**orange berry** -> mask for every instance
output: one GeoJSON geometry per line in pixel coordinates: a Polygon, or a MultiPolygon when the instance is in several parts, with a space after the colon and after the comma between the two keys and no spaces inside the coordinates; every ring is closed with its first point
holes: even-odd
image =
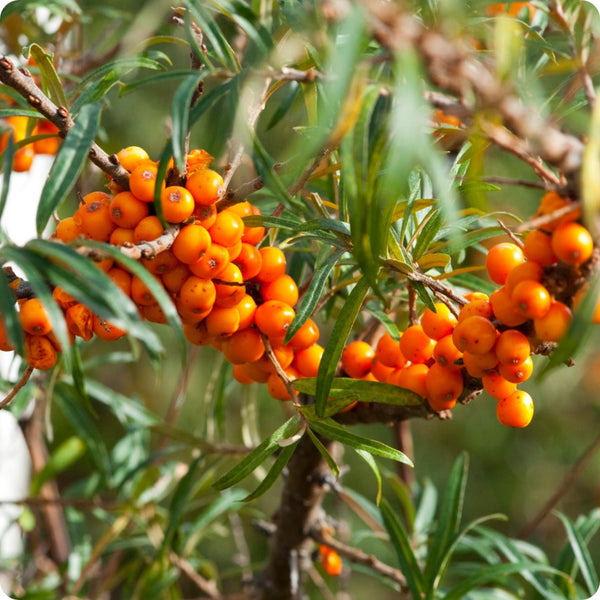
{"type": "Polygon", "coordinates": [[[252,381],[262,383],[266,383],[269,377],[272,373],[265,370],[265,364],[262,359],[254,362],[249,363],[245,363],[241,365],[241,369],[245,375],[249,377],[252,381]]]}
{"type": "Polygon", "coordinates": [[[205,320],[206,327],[209,334],[215,336],[227,336],[232,334],[239,329],[240,316],[236,308],[230,308],[214,307],[211,312],[207,316],[205,320]]]}
{"type": "Polygon", "coordinates": [[[500,400],[512,394],[517,388],[517,384],[513,382],[509,382],[496,372],[485,373],[482,377],[481,376],[483,388],[490,396],[500,400]]]}
{"type": "Polygon", "coordinates": [[[24,172],[29,171],[32,165],[35,156],[35,152],[32,146],[28,145],[23,147],[18,148],[15,153],[13,159],[13,170],[16,172],[24,172]]]}
{"type": "Polygon", "coordinates": [[[84,195],[81,199],[81,203],[80,208],[84,205],[90,204],[95,202],[99,202],[108,206],[109,206],[112,198],[110,194],[102,191],[94,191],[84,195]]]}
{"type": "Polygon", "coordinates": [[[154,323],[167,324],[168,320],[161,306],[156,302],[148,304],[142,305],[139,306],[139,311],[142,318],[154,323]]]}
{"type": "Polygon", "coordinates": [[[226,306],[231,307],[238,303],[246,293],[246,291],[242,275],[238,267],[232,263],[228,263],[218,276],[214,280],[216,292],[216,297],[215,304],[218,306],[226,306]]]}
{"type": "Polygon", "coordinates": [[[93,313],[88,307],[80,303],[78,303],[66,310],[65,318],[68,330],[74,336],[80,337],[85,341],[89,341],[93,336],[93,313]]]}
{"type": "Polygon", "coordinates": [[[13,347],[9,340],[3,320],[0,317],[0,351],[9,351],[13,350],[13,347]]]}
{"type": "Polygon", "coordinates": [[[194,312],[199,313],[211,308],[214,304],[216,297],[216,291],[214,283],[209,279],[200,278],[194,275],[190,275],[183,284],[180,290],[180,298],[182,305],[194,312]]]}
{"type": "Polygon", "coordinates": [[[66,243],[70,242],[79,237],[83,234],[80,226],[73,217],[66,217],[59,221],[56,226],[56,238],[66,243]]]}
{"type": "Polygon", "coordinates": [[[426,384],[427,398],[432,409],[438,412],[442,410],[447,410],[453,407],[464,388],[463,377],[461,371],[450,369],[436,363],[430,366],[426,378],[426,384]]]}
{"type": "Polygon", "coordinates": [[[563,223],[557,227],[552,235],[552,248],[557,257],[562,261],[568,264],[577,265],[584,263],[591,257],[594,245],[592,236],[587,229],[578,223],[574,222],[563,223]]]}
{"type": "Polygon", "coordinates": [[[25,334],[25,359],[30,366],[37,369],[44,370],[52,368],[57,363],[57,351],[51,342],[46,336],[25,334]]]}
{"type": "Polygon", "coordinates": [[[295,316],[295,311],[291,306],[284,302],[274,300],[263,303],[258,307],[255,314],[255,322],[260,331],[269,337],[279,337],[284,336],[295,316]]]}
{"type": "Polygon", "coordinates": [[[309,317],[289,341],[289,345],[296,350],[302,350],[314,344],[318,341],[320,334],[319,329],[315,322],[309,317]]]}
{"type": "Polygon", "coordinates": [[[299,294],[298,288],[293,278],[285,274],[271,281],[262,284],[260,290],[262,298],[266,301],[271,300],[279,300],[287,303],[292,306],[295,306],[298,300],[299,294]]]}
{"type": "Polygon", "coordinates": [[[413,363],[424,363],[432,357],[436,342],[425,333],[421,325],[415,324],[407,328],[400,339],[400,349],[403,356],[409,361],[413,363]]]}
{"type": "Polygon", "coordinates": [[[217,216],[217,209],[215,205],[204,206],[200,205],[196,205],[193,213],[196,223],[201,225],[208,229],[215,223],[217,216]]]}
{"type": "Polygon", "coordinates": [[[180,262],[171,250],[165,250],[157,254],[152,258],[147,259],[145,258],[141,259],[142,263],[148,271],[155,275],[161,275],[175,268],[180,262]]]}
{"type": "Polygon", "coordinates": [[[44,335],[49,333],[52,329],[52,325],[48,314],[42,302],[37,298],[30,298],[23,303],[20,307],[19,315],[21,326],[26,333],[34,335],[44,335]]]}
{"type": "Polygon", "coordinates": [[[426,398],[427,392],[426,380],[429,367],[422,363],[417,364],[410,364],[404,367],[395,370],[387,381],[391,383],[414,392],[423,398],[426,398]]]}
{"type": "Polygon", "coordinates": [[[498,337],[494,350],[499,362],[507,364],[511,364],[515,365],[521,363],[529,357],[531,353],[530,343],[527,337],[520,331],[513,329],[509,329],[502,332],[498,337]]]}
{"type": "Polygon", "coordinates": [[[186,161],[187,173],[191,174],[199,169],[205,169],[209,167],[211,163],[213,158],[206,150],[202,149],[193,149],[187,154],[186,161]]]}
{"type": "Polygon", "coordinates": [[[279,248],[268,246],[259,249],[262,257],[262,265],[256,279],[263,283],[272,281],[277,278],[285,274],[286,262],[285,256],[279,248]]]}
{"type": "Polygon", "coordinates": [[[34,134],[39,135],[47,135],[52,136],[38,140],[33,143],[33,149],[36,154],[44,154],[53,155],[57,153],[61,143],[61,139],[59,136],[59,128],[49,121],[44,119],[39,121],[34,130],[34,134]]]}
{"type": "Polygon", "coordinates": [[[572,320],[572,312],[570,308],[563,303],[558,301],[552,301],[550,308],[544,317],[538,319],[534,319],[534,328],[536,336],[541,340],[547,342],[558,342],[563,338],[567,331],[572,320]]]}
{"type": "Polygon", "coordinates": [[[133,301],[137,304],[141,306],[153,304],[157,301],[154,296],[144,282],[138,277],[134,275],[131,281],[131,292],[130,294],[133,301]]]}
{"type": "Polygon", "coordinates": [[[547,289],[540,282],[529,280],[518,282],[511,294],[511,298],[520,313],[529,319],[542,318],[548,311],[550,307],[552,299],[547,289]]]}
{"type": "MultiPolygon", "coordinates": [[[[251,227],[245,226],[244,233],[242,237],[243,241],[254,245],[258,245],[264,237],[265,233],[265,228],[262,226],[257,226],[251,227]]],[[[251,215],[261,215],[261,212],[259,208],[251,205],[251,215]]]]}
{"type": "Polygon", "coordinates": [[[85,236],[94,240],[104,242],[108,241],[112,232],[117,227],[111,218],[110,210],[108,205],[100,201],[95,201],[82,205],[77,211],[79,217],[81,230],[85,236]]]}
{"type": "Polygon", "coordinates": [[[52,295],[53,299],[58,305],[61,309],[65,310],[78,302],[73,296],[68,293],[58,286],[53,289],[52,295]]]}
{"type": "Polygon", "coordinates": [[[205,168],[196,170],[189,176],[186,182],[186,187],[193,197],[196,204],[203,205],[210,205],[216,203],[224,193],[224,184],[223,179],[220,174],[210,169],[205,168]]]}
{"type": "Polygon", "coordinates": [[[109,244],[116,246],[131,246],[135,245],[134,230],[126,228],[116,227],[111,234],[109,238],[109,244]]]}
{"type": "MultiPolygon", "coordinates": [[[[130,191],[142,202],[152,203],[154,199],[155,188],[158,168],[156,164],[150,161],[143,161],[135,167],[130,176],[129,181],[130,191]]],[[[161,187],[165,185],[163,182],[161,187]]]]}
{"type": "Polygon", "coordinates": [[[241,252],[243,243],[240,239],[237,243],[232,246],[227,247],[226,246],[229,257],[230,262],[234,262],[239,256],[241,252]]]}
{"type": "Polygon", "coordinates": [[[179,263],[169,270],[161,274],[161,280],[166,290],[173,294],[178,294],[183,284],[190,274],[190,271],[186,265],[182,263],[179,263]]]}
{"type": "Polygon", "coordinates": [[[372,362],[371,367],[370,374],[378,381],[383,382],[387,382],[389,378],[394,371],[394,367],[390,367],[385,365],[375,358],[372,362]]]}
{"type": "Polygon", "coordinates": [[[211,239],[207,230],[202,226],[194,223],[186,225],[180,230],[172,246],[173,253],[178,260],[185,264],[191,264],[199,261],[204,255],[211,245],[211,239]]]}
{"type": "Polygon", "coordinates": [[[215,243],[212,243],[199,260],[189,265],[190,270],[197,276],[210,279],[218,277],[225,269],[229,263],[229,255],[225,247],[215,243]]]}
{"type": "Polygon", "coordinates": [[[521,383],[529,379],[533,371],[533,361],[530,355],[529,357],[520,363],[516,364],[510,363],[499,363],[498,370],[500,375],[509,381],[515,383],[521,383]]]}
{"type": "Polygon", "coordinates": [[[452,334],[454,343],[459,350],[463,352],[467,351],[474,354],[484,354],[493,348],[497,337],[497,331],[495,326],[490,320],[480,316],[472,316],[463,320],[457,325],[452,334]]]}
{"type": "Polygon", "coordinates": [[[321,359],[323,354],[324,348],[317,344],[313,344],[307,348],[296,352],[293,364],[301,375],[305,377],[316,377],[318,372],[321,359]]]}
{"type": "Polygon", "coordinates": [[[321,560],[321,564],[325,573],[331,576],[339,576],[342,572],[343,568],[342,559],[336,551],[323,545],[320,548],[321,560]],[[321,550],[321,548],[327,548],[326,552],[321,550]]]}
{"type": "Polygon", "coordinates": [[[455,363],[462,358],[463,354],[461,351],[456,348],[451,333],[437,341],[433,353],[433,357],[437,363],[444,367],[455,370],[461,370],[461,365],[455,363]]]}
{"type": "MultiPolygon", "coordinates": [[[[281,377],[276,372],[269,375],[266,383],[269,394],[275,399],[282,401],[291,401],[292,397],[281,377]]],[[[291,366],[284,370],[288,378],[292,381],[298,378],[300,374],[291,366]]]]}
{"type": "Polygon", "coordinates": [[[528,260],[513,269],[508,276],[505,283],[505,287],[512,292],[517,284],[523,281],[532,281],[541,282],[543,275],[543,267],[538,263],[534,261],[528,260]]]}
{"type": "Polygon", "coordinates": [[[149,215],[149,207],[147,203],[142,202],[135,197],[131,192],[124,191],[115,195],[110,202],[110,217],[115,224],[121,228],[132,229],[145,217],[149,215]]]}
{"type": "Polygon", "coordinates": [[[496,367],[498,363],[498,360],[493,350],[490,350],[483,354],[476,354],[466,351],[463,354],[463,363],[468,373],[473,377],[481,377],[486,373],[490,371],[496,367]]]}
{"type": "Polygon", "coordinates": [[[486,266],[489,277],[495,283],[503,286],[510,271],[523,262],[524,258],[523,252],[520,247],[513,243],[507,242],[503,242],[495,245],[489,249],[486,259],[486,266]]]}
{"type": "Polygon", "coordinates": [[[396,368],[404,366],[407,361],[400,349],[399,341],[394,340],[392,336],[386,331],[378,340],[375,350],[376,359],[384,365],[388,367],[396,368]]]}
{"type": "Polygon", "coordinates": [[[97,337],[106,341],[113,341],[123,337],[126,333],[126,331],[119,328],[94,314],[93,317],[93,332],[97,337]]]}
{"type": "Polygon", "coordinates": [[[235,308],[238,312],[240,320],[239,325],[239,329],[244,329],[251,326],[254,322],[255,313],[257,308],[256,302],[254,300],[251,296],[245,293],[240,301],[235,306],[235,308]]]}
{"type": "Polygon", "coordinates": [[[253,245],[246,243],[241,243],[240,251],[236,258],[233,261],[239,268],[245,281],[254,278],[260,271],[262,264],[262,256],[259,250],[253,245]]]}
{"type": "Polygon", "coordinates": [[[228,361],[233,364],[251,363],[260,359],[264,352],[265,348],[260,333],[255,328],[245,328],[247,329],[239,330],[224,340],[221,350],[228,361]]]}
{"type": "Polygon", "coordinates": [[[158,217],[154,215],[150,215],[140,220],[140,222],[135,226],[133,235],[135,243],[139,243],[145,241],[152,241],[158,238],[164,233],[164,229],[158,217]]]}
{"type": "Polygon", "coordinates": [[[246,373],[242,365],[233,365],[232,374],[235,380],[242,384],[250,384],[256,381],[246,373]]]}
{"type": "Polygon", "coordinates": [[[121,149],[116,155],[120,164],[128,171],[131,173],[140,163],[149,161],[149,155],[144,149],[138,146],[131,146],[121,149]]]}
{"type": "Polygon", "coordinates": [[[533,401],[530,395],[526,392],[520,390],[516,390],[508,396],[500,400],[497,405],[496,412],[498,420],[502,425],[519,428],[526,427],[531,421],[533,417],[534,409],[533,401]]]}
{"type": "Polygon", "coordinates": [[[222,212],[218,213],[215,222],[208,230],[213,241],[226,247],[231,247],[241,241],[244,229],[244,224],[240,217],[231,211],[227,210],[223,210],[222,212]]]}
{"type": "Polygon", "coordinates": [[[428,308],[424,312],[421,318],[421,325],[424,331],[428,336],[436,341],[447,335],[451,334],[454,328],[457,323],[457,319],[446,304],[442,303],[435,303],[435,312],[428,308]]]}
{"type": "MultiPolygon", "coordinates": [[[[541,198],[539,206],[534,217],[544,217],[560,210],[566,209],[573,204],[567,199],[562,197],[553,191],[549,191],[541,198]]],[[[573,206],[571,210],[567,210],[567,214],[556,218],[543,224],[540,228],[549,232],[554,231],[559,224],[579,219],[581,215],[581,209],[573,206]]]]}
{"type": "Polygon", "coordinates": [[[193,213],[195,206],[193,198],[187,189],[181,186],[170,186],[163,189],[161,193],[161,206],[164,219],[170,223],[181,223],[188,219],[193,213]]]}
{"type": "Polygon", "coordinates": [[[470,301],[465,305],[461,309],[458,316],[458,323],[470,316],[481,316],[490,319],[493,317],[493,312],[491,304],[487,296],[484,298],[476,298],[470,301]]]}
{"type": "Polygon", "coordinates": [[[367,342],[358,340],[351,343],[344,348],[341,357],[341,361],[342,367],[348,376],[355,379],[360,379],[369,373],[373,359],[375,358],[375,352],[367,342]]]}
{"type": "Polygon", "coordinates": [[[212,337],[207,330],[204,322],[197,323],[183,322],[183,327],[184,335],[189,342],[194,345],[201,346],[207,345],[211,343],[212,337]]]}
{"type": "Polygon", "coordinates": [[[558,259],[552,248],[552,237],[540,229],[536,229],[527,234],[524,240],[524,254],[529,261],[534,261],[543,266],[549,266],[555,264],[558,259]]]}
{"type": "Polygon", "coordinates": [[[510,327],[515,327],[524,323],[527,321],[527,317],[520,312],[512,299],[511,292],[504,286],[491,293],[490,300],[495,317],[503,324],[510,327]]]}
{"type": "Polygon", "coordinates": [[[116,285],[122,290],[125,295],[130,296],[131,294],[131,277],[130,273],[119,267],[113,267],[106,273],[116,285]]]}

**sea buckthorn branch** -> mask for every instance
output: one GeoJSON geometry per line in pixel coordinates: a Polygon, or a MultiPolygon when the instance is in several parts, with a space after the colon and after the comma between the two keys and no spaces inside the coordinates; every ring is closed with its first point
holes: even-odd
{"type": "Polygon", "coordinates": [[[327,533],[321,523],[317,523],[309,530],[309,536],[317,543],[325,545],[336,551],[339,555],[354,563],[361,564],[367,567],[400,585],[403,592],[407,591],[406,583],[406,579],[400,570],[394,568],[380,561],[373,555],[368,554],[358,549],[340,542],[327,533]]]}
{"type": "MultiPolygon", "coordinates": [[[[434,85],[461,98],[473,94],[476,106],[497,110],[503,118],[506,127],[521,139],[523,155],[538,156],[544,161],[561,171],[567,179],[567,186],[577,197],[579,186],[578,174],[581,169],[584,145],[578,138],[560,130],[517,97],[507,85],[499,80],[488,66],[473,57],[473,50],[457,41],[449,39],[441,32],[426,27],[413,16],[406,13],[396,5],[381,3],[363,2],[374,36],[381,45],[395,53],[403,51],[408,45],[414,47],[423,58],[428,76],[434,85]]],[[[561,185],[562,181],[545,168],[538,165],[537,172],[549,185],[561,185]]]]}
{"type": "MultiPolygon", "coordinates": [[[[63,106],[57,107],[43,92],[37,85],[27,69],[20,69],[16,67],[9,57],[3,56],[0,59],[0,81],[20,93],[31,106],[59,129],[59,135],[64,138],[70,129],[75,125],[67,108],[63,106]]],[[[114,181],[124,189],[128,189],[129,174],[120,164],[116,157],[108,155],[99,145],[93,143],[89,151],[89,159],[103,171],[112,177],[114,181]]]]}
{"type": "Polygon", "coordinates": [[[21,377],[13,387],[9,393],[0,401],[0,410],[6,407],[15,397],[18,392],[26,385],[30,378],[34,370],[32,366],[28,366],[25,370],[21,377]]]}

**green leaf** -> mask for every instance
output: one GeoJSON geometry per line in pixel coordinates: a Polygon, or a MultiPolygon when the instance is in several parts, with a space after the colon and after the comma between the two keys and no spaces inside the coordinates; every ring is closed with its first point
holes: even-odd
{"type": "Polygon", "coordinates": [[[85,454],[86,447],[83,441],[78,436],[71,436],[59,445],[51,454],[48,460],[40,471],[33,478],[30,485],[30,492],[31,496],[37,496],[45,483],[53,479],[68,468],[85,454]]]}
{"type": "Polygon", "coordinates": [[[36,217],[36,224],[38,235],[41,235],[54,210],[75,185],[88,157],[89,150],[94,140],[99,123],[101,104],[93,104],[83,107],[73,127],[68,133],[58,152],[49,174],[48,179],[42,190],[36,217]]]}
{"type": "MultiPolygon", "coordinates": [[[[415,393],[395,385],[374,381],[360,380],[349,378],[333,378],[328,396],[333,399],[342,398],[354,401],[367,402],[375,402],[399,406],[420,406],[423,402],[422,398],[415,393]]],[[[314,396],[316,392],[316,378],[298,378],[292,384],[297,391],[314,396]]],[[[300,409],[309,408],[310,405],[300,409]]]]}
{"type": "Polygon", "coordinates": [[[468,458],[466,453],[462,453],[455,461],[442,500],[441,509],[435,534],[429,548],[424,574],[424,578],[429,594],[433,594],[443,575],[440,571],[443,567],[444,557],[452,544],[454,536],[458,533],[462,514],[468,467],[468,458]]]}
{"type": "Polygon", "coordinates": [[[185,168],[186,152],[186,141],[190,127],[189,118],[192,100],[200,82],[206,73],[202,71],[192,73],[181,83],[175,92],[172,103],[172,147],[175,164],[181,174],[185,168]]]}
{"type": "Polygon", "coordinates": [[[590,552],[581,535],[577,529],[569,519],[561,512],[555,511],[555,514],[558,516],[566,530],[568,539],[577,564],[580,570],[586,585],[588,593],[592,595],[596,592],[599,586],[599,579],[590,552]]]}
{"type": "Polygon", "coordinates": [[[78,438],[82,440],[86,446],[92,459],[102,475],[107,476],[110,472],[110,466],[108,454],[101,432],[93,421],[89,414],[83,407],[84,402],[75,389],[63,381],[59,381],[55,386],[53,400],[70,423],[73,429],[77,434],[78,438]]]}
{"type": "Polygon", "coordinates": [[[385,499],[382,499],[380,506],[383,522],[387,530],[397,555],[401,570],[406,578],[407,585],[411,592],[413,599],[424,598],[425,584],[422,573],[413,550],[411,541],[403,525],[396,515],[392,508],[385,499]]]}
{"type": "Polygon", "coordinates": [[[356,450],[361,450],[373,455],[379,456],[403,463],[413,466],[412,462],[404,453],[381,442],[361,436],[350,431],[330,418],[326,418],[319,420],[309,420],[309,426],[316,432],[326,438],[340,442],[356,450]]]}
{"type": "Polygon", "coordinates": [[[2,155],[2,186],[0,194],[0,218],[1,218],[5,207],[8,196],[12,174],[12,168],[14,156],[16,150],[15,146],[14,133],[10,132],[6,141],[6,146],[2,155]]]}
{"type": "Polygon", "coordinates": [[[243,500],[245,503],[251,501],[263,495],[270,489],[275,482],[279,480],[279,477],[291,458],[299,441],[299,440],[292,444],[282,447],[279,452],[276,459],[266,475],[254,491],[246,496],[243,500]]]}
{"type": "Polygon", "coordinates": [[[58,106],[68,108],[68,102],[62,84],[53,64],[51,55],[44,51],[42,47],[34,43],[29,48],[29,56],[33,57],[39,69],[42,80],[42,87],[47,96],[58,106]]]}
{"type": "Polygon", "coordinates": [[[355,451],[367,464],[371,469],[375,476],[377,483],[376,505],[379,505],[381,500],[382,494],[382,480],[380,471],[378,466],[376,462],[371,454],[360,449],[355,449],[355,451]]]}
{"type": "Polygon", "coordinates": [[[16,307],[16,301],[13,291],[10,287],[6,273],[4,269],[0,269],[0,315],[9,341],[20,355],[24,355],[24,334],[20,322],[18,313],[16,307]]]}
{"type": "Polygon", "coordinates": [[[365,278],[361,278],[356,284],[347,299],[334,325],[328,342],[324,350],[317,377],[315,396],[315,403],[317,415],[324,416],[329,391],[336,372],[338,362],[353,324],[362,306],[363,301],[369,289],[369,284],[365,278]]]}
{"type": "Polygon", "coordinates": [[[285,336],[284,343],[287,344],[312,314],[316,307],[326,287],[327,280],[338,261],[345,252],[342,250],[336,250],[320,265],[314,270],[310,284],[303,296],[300,305],[296,307],[296,314],[285,336]]]}
{"type": "Polygon", "coordinates": [[[309,427],[306,431],[315,446],[321,455],[325,460],[333,474],[337,477],[340,472],[339,467],[334,459],[329,452],[326,447],[321,441],[315,433],[309,427]]]}
{"type": "Polygon", "coordinates": [[[294,416],[287,421],[274,432],[233,468],[214,483],[215,489],[224,489],[229,488],[249,475],[280,447],[278,441],[288,438],[298,432],[302,424],[301,420],[298,416],[294,416]]]}

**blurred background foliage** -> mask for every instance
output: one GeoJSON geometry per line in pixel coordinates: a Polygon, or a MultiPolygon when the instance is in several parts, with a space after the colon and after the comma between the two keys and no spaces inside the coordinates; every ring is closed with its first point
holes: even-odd
{"type": "MultiPolygon", "coordinates": [[[[253,519],[268,519],[277,506],[279,483],[264,497],[245,505],[235,503],[257,486],[266,473],[261,467],[239,487],[218,494],[210,485],[240,457],[221,454],[219,446],[253,446],[282,423],[289,409],[269,398],[264,385],[242,386],[232,379],[230,368],[210,346],[191,351],[190,366],[184,366],[173,332],[162,326],[153,325],[166,350],[158,366],[127,341],[108,344],[98,341],[79,347],[90,401],[82,405],[77,382],[62,378],[53,388],[56,398],[47,417],[51,422],[50,451],[56,453],[78,431],[88,446],[59,469],[58,482],[67,504],[66,514],[71,536],[77,545],[66,567],[76,596],[87,576],[86,561],[106,543],[119,563],[111,574],[129,597],[180,597],[167,586],[181,575],[168,561],[172,551],[190,561],[189,568],[211,579],[217,576],[224,592],[237,590],[240,579],[254,573],[267,554],[267,539],[252,523],[253,519]],[[167,431],[160,422],[174,404],[182,404],[175,430],[167,431]]],[[[522,386],[537,400],[534,422],[524,431],[500,427],[495,418],[495,402],[484,394],[469,405],[456,407],[451,420],[412,420],[416,489],[425,489],[427,480],[442,490],[458,457],[465,451],[469,454],[469,477],[464,500],[464,521],[499,512],[508,518],[493,526],[512,538],[535,516],[597,433],[600,425],[599,366],[600,335],[595,330],[572,368],[559,368],[542,379],[533,379],[522,386]]],[[[414,0],[415,11],[448,31],[476,35],[494,57],[505,57],[507,74],[528,102],[560,118],[562,127],[585,136],[590,116],[568,59],[580,28],[571,37],[555,30],[546,39],[537,34],[549,17],[538,9],[530,30],[523,21],[508,24],[503,32],[484,19],[487,2],[414,0]]],[[[46,3],[50,9],[78,6],[61,42],[78,56],[112,60],[145,52],[164,66],[165,73],[189,69],[189,46],[173,41],[185,37],[181,26],[170,23],[171,5],[163,0],[113,0],[100,3],[91,1],[46,3]]],[[[154,78],[154,71],[138,69],[117,80],[104,96],[99,143],[110,153],[129,145],[141,145],[157,160],[170,133],[171,105],[181,78],[154,78]]],[[[246,4],[280,43],[272,64],[303,59],[321,69],[344,57],[344,47],[334,47],[335,31],[327,36],[323,8],[334,10],[338,3],[271,2],[256,0],[246,4]],[[284,30],[288,21],[301,36],[284,30]]],[[[255,129],[268,155],[283,163],[298,151],[297,137],[305,135],[313,149],[323,120],[314,121],[314,111],[337,111],[337,106],[322,106],[295,81],[275,91],[255,129]]],[[[244,138],[245,97],[232,94],[211,106],[192,127],[191,147],[203,147],[215,157],[216,168],[223,168],[231,141],[244,138]]],[[[524,220],[533,214],[542,191],[525,187],[501,186],[477,190],[471,199],[487,212],[507,211],[524,220]]],[[[342,537],[394,564],[393,548],[372,532],[338,496],[330,493],[325,508],[343,524],[342,537]]],[[[600,461],[592,460],[556,508],[573,520],[599,506],[600,461]]],[[[16,54],[32,41],[51,49],[56,33],[46,34],[29,12],[23,12],[5,21],[1,30],[6,52],[16,54]]],[[[534,179],[529,167],[507,153],[489,147],[477,157],[482,172],[517,179],[534,179]]],[[[349,467],[341,479],[342,486],[374,503],[376,484],[370,469],[349,450],[343,457],[349,467]]],[[[556,558],[567,540],[559,516],[549,515],[528,539],[556,558]]],[[[353,566],[351,585],[345,575],[325,585],[349,591],[355,598],[373,592],[372,576],[353,566]]],[[[385,496],[400,509],[395,463],[381,461],[385,496]]],[[[103,186],[105,175],[90,167],[76,185],[83,194],[103,186]]],[[[394,445],[395,440],[389,427],[362,425],[356,431],[394,445]]],[[[302,274],[303,252],[310,256],[314,248],[299,243],[292,248],[291,270],[302,274]]],[[[275,202],[272,190],[266,189],[252,196],[266,215],[275,202]]],[[[232,187],[253,177],[257,166],[246,160],[236,174],[232,187]]],[[[214,19],[227,38],[235,41],[236,28],[221,14],[214,19]]],[[[239,71],[245,76],[263,66],[250,55],[239,71]]],[[[58,208],[61,215],[72,214],[77,198],[74,194],[58,208]]],[[[398,593],[381,584],[377,598],[396,598],[398,593]]],[[[54,598],[53,592],[29,591],[23,598],[54,598]]],[[[18,414],[34,383],[21,393],[14,409],[18,414]]],[[[51,573],[39,587],[54,590],[56,575],[51,573]]],[[[219,78],[208,78],[204,94],[221,85],[219,78]]],[[[600,557],[600,543],[596,538],[589,547],[592,557],[600,557]]],[[[333,315],[318,322],[325,339],[333,315]]],[[[592,31],[597,34],[597,15],[587,6],[592,31]]],[[[225,3],[194,3],[208,12],[225,3]]],[[[341,73],[353,68],[350,57],[338,65],[341,73]]],[[[476,248],[471,260],[481,263],[483,254],[476,248]]],[[[398,150],[408,152],[409,142],[400,139],[398,150]]],[[[66,77],[66,91],[76,85],[66,77]]],[[[373,48],[360,48],[367,56],[373,48]]],[[[360,319],[352,335],[360,332],[360,319]]],[[[315,599],[323,591],[312,589],[315,599]]]]}

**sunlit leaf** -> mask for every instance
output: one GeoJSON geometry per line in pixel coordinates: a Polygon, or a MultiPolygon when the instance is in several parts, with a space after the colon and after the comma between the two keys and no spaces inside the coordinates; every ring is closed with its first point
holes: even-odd
{"type": "Polygon", "coordinates": [[[39,68],[42,80],[42,86],[44,91],[54,103],[58,106],[68,107],[68,102],[62,84],[53,64],[51,55],[46,52],[42,47],[34,43],[29,48],[29,55],[34,59],[37,66],[39,68]]]}
{"type": "Polygon", "coordinates": [[[186,140],[189,130],[189,115],[192,99],[205,72],[194,72],[189,75],[180,85],[175,92],[172,103],[172,141],[173,157],[177,168],[180,172],[184,172],[186,153],[186,140]]]}
{"type": "Polygon", "coordinates": [[[249,502],[263,495],[278,481],[283,470],[287,465],[293,454],[299,442],[297,441],[292,444],[282,447],[277,456],[273,464],[265,476],[255,490],[243,499],[244,502],[249,502]]]}

